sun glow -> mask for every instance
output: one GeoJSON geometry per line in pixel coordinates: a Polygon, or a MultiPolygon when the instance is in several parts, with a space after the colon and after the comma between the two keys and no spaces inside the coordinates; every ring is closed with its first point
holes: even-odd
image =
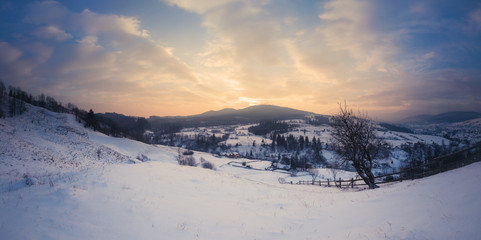
{"type": "Polygon", "coordinates": [[[238,104],[242,104],[246,103],[250,106],[253,106],[258,105],[262,103],[262,99],[255,98],[243,97],[239,97],[239,99],[234,103],[238,104]]]}

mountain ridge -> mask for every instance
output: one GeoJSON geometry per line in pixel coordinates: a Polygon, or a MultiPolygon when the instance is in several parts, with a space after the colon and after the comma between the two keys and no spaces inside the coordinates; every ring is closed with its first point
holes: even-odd
{"type": "MultiPolygon", "coordinates": [[[[154,130],[168,126],[176,128],[191,127],[202,127],[220,125],[231,125],[238,124],[257,123],[263,121],[289,120],[296,119],[307,119],[326,124],[331,116],[319,114],[307,111],[273,105],[255,105],[239,109],[229,108],[225,108],[218,110],[211,110],[198,114],[183,116],[150,116],[147,120],[154,130]]],[[[403,124],[413,124],[422,125],[429,124],[458,123],[481,118],[481,113],[477,112],[463,111],[453,111],[432,115],[425,114],[408,117],[391,123],[403,124]]],[[[133,122],[139,117],[125,116],[124,121],[126,118],[129,122],[133,122]]],[[[122,118],[122,114],[114,113],[116,119],[122,118]]],[[[103,116],[108,118],[109,112],[104,114],[99,114],[99,116],[103,116]]]]}
{"type": "Polygon", "coordinates": [[[301,113],[320,115],[312,112],[286,107],[279,106],[275,105],[263,104],[261,105],[255,105],[243,108],[238,109],[232,108],[225,108],[218,110],[211,110],[198,114],[189,115],[181,116],[161,116],[153,115],[149,117],[149,119],[168,118],[174,118],[195,117],[201,117],[210,116],[223,115],[243,113],[268,110],[275,111],[281,111],[288,112],[286,111],[299,112],[303,112],[301,113]]]}
{"type": "Polygon", "coordinates": [[[479,118],[481,118],[481,113],[477,112],[469,111],[452,111],[450,112],[446,112],[438,114],[431,115],[425,114],[413,116],[406,118],[401,121],[404,123],[427,124],[455,123],[463,122],[479,118]]]}
{"type": "Polygon", "coordinates": [[[164,117],[152,116],[148,119],[153,128],[159,127],[162,125],[170,125],[174,124],[181,125],[184,127],[207,126],[222,125],[243,124],[269,120],[281,120],[304,119],[309,115],[315,116],[319,118],[328,118],[325,116],[311,112],[291,108],[272,105],[256,105],[240,109],[226,108],[215,111],[211,110],[200,114],[187,116],[164,117]]]}

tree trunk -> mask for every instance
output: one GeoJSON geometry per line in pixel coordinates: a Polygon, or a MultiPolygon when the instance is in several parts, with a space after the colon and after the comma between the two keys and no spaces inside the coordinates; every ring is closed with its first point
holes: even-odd
{"type": "Polygon", "coordinates": [[[363,180],[370,189],[380,188],[379,187],[379,186],[375,184],[375,180],[373,174],[368,171],[365,172],[360,170],[356,168],[356,171],[358,174],[363,180]]]}
{"type": "Polygon", "coordinates": [[[372,171],[366,171],[367,178],[370,183],[368,185],[370,189],[380,188],[379,187],[376,183],[375,185],[375,178],[373,174],[372,175],[372,171]]]}

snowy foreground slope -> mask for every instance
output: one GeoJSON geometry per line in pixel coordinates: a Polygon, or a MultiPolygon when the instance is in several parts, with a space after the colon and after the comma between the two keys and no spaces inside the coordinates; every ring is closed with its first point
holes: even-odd
{"type": "Polygon", "coordinates": [[[173,164],[160,162],[150,162],[142,164],[129,165],[123,164],[95,169],[77,174],[72,182],[59,182],[52,187],[48,185],[40,185],[0,194],[0,239],[7,239],[478,239],[481,235],[481,191],[479,186],[481,163],[421,180],[407,181],[375,190],[355,192],[343,191],[332,188],[267,184],[237,177],[233,175],[197,168],[177,166],[173,164]]]}
{"type": "Polygon", "coordinates": [[[207,154],[195,153],[197,159],[201,156],[215,164],[217,171],[194,167],[178,166],[175,161],[175,149],[151,146],[125,139],[112,138],[82,128],[70,115],[49,113],[33,108],[27,114],[35,114],[30,117],[44,116],[48,123],[33,124],[27,115],[1,121],[1,154],[0,229],[0,239],[480,239],[481,233],[481,162],[427,178],[381,186],[381,189],[360,191],[312,186],[280,185],[277,179],[288,175],[278,172],[250,170],[229,165],[229,159],[219,159],[207,154]],[[29,178],[38,179],[37,183],[27,186],[21,172],[29,172],[29,178]],[[134,159],[143,154],[152,160],[147,162],[139,162],[134,159]],[[60,131],[62,127],[73,128],[65,135],[60,131]],[[81,161],[82,168],[68,161],[81,161]],[[44,181],[43,172],[48,172],[49,181],[44,181]],[[42,161],[31,159],[38,153],[42,161]],[[76,152],[78,158],[68,157],[76,152]],[[71,131],[83,133],[79,137],[71,131]],[[49,156],[56,161],[48,161],[49,156]],[[134,161],[139,164],[126,164],[134,161]]]}

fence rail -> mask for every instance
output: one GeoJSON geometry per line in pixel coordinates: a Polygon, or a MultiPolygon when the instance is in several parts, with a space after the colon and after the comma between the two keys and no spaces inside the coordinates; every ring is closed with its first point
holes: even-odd
{"type": "MultiPolygon", "coordinates": [[[[406,180],[412,180],[426,177],[450,170],[462,167],[481,160],[481,143],[468,148],[446,155],[435,158],[423,165],[401,168],[400,171],[375,177],[376,184],[381,184],[406,180]]],[[[279,178],[279,183],[284,184],[309,185],[314,185],[330,187],[348,188],[348,187],[352,188],[366,185],[361,178],[342,179],[334,180],[329,179],[325,180],[317,180],[309,181],[301,180],[297,182],[290,181],[286,181],[282,178],[279,178]]]]}

